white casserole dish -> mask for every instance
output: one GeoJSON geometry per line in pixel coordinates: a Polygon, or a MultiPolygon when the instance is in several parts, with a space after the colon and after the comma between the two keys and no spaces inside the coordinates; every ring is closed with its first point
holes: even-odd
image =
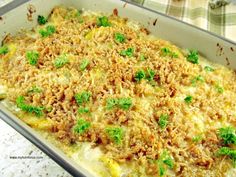
{"type": "MultiPolygon", "coordinates": [[[[118,11],[119,16],[126,17],[139,22],[143,25],[154,35],[171,42],[183,48],[197,49],[200,53],[203,56],[214,62],[222,64],[234,69],[236,68],[236,43],[234,42],[198,28],[159,13],[121,1],[113,0],[104,0],[100,1],[86,0],[49,0],[51,1],[43,0],[19,0],[11,3],[4,7],[0,8],[1,21],[0,22],[0,33],[1,41],[9,33],[14,34],[21,29],[29,29],[33,27],[37,24],[37,18],[38,14],[47,16],[55,5],[59,5],[72,6],[81,9],[83,8],[87,10],[107,12],[111,14],[116,7],[118,11]],[[28,20],[32,17],[32,21],[28,20]]],[[[33,143],[74,176],[92,176],[89,172],[71,160],[58,149],[21,121],[0,104],[0,117],[33,143]]]]}

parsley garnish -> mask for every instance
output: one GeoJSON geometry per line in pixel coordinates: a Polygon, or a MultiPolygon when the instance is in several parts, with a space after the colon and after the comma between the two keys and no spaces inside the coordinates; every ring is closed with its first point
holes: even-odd
{"type": "Polygon", "coordinates": [[[80,105],[89,101],[91,96],[91,93],[84,91],[80,93],[78,93],[74,96],[76,101],[78,105],[80,105]]]}
{"type": "Polygon", "coordinates": [[[29,51],[27,52],[26,53],[26,57],[30,65],[36,65],[38,61],[39,55],[40,54],[36,51],[29,51]]]}
{"type": "Polygon", "coordinates": [[[5,45],[1,47],[0,48],[0,55],[3,55],[4,53],[4,55],[8,53],[9,51],[8,47],[5,45]]]}
{"type": "Polygon", "coordinates": [[[216,85],[215,88],[218,93],[222,94],[224,91],[223,87],[222,87],[218,85],[216,85]]]}
{"type": "Polygon", "coordinates": [[[106,102],[106,108],[109,110],[116,106],[118,103],[118,99],[114,98],[108,98],[106,102]]]}
{"type": "Polygon", "coordinates": [[[145,61],[146,59],[145,55],[143,54],[141,54],[140,57],[140,61],[145,61]]]}
{"type": "Polygon", "coordinates": [[[161,128],[162,129],[163,129],[167,126],[169,117],[167,114],[162,114],[159,119],[158,123],[161,128]]]}
{"type": "Polygon", "coordinates": [[[231,143],[236,145],[236,135],[235,130],[236,132],[235,128],[231,127],[223,127],[225,128],[220,128],[218,131],[218,133],[219,137],[223,140],[224,144],[231,144],[231,143]]]}
{"type": "Polygon", "coordinates": [[[125,42],[126,39],[124,35],[120,33],[115,33],[115,41],[121,43],[125,42]]]}
{"type": "Polygon", "coordinates": [[[56,28],[52,25],[49,25],[45,28],[47,29],[40,29],[39,32],[40,33],[42,37],[47,37],[51,35],[56,32],[56,28]]]}
{"type": "Polygon", "coordinates": [[[108,127],[110,128],[106,128],[105,130],[111,140],[115,142],[116,144],[120,144],[122,141],[124,134],[124,130],[122,128],[118,127],[108,127]]]}
{"type": "Polygon", "coordinates": [[[79,115],[80,114],[89,113],[89,108],[85,107],[80,107],[78,110],[79,115]]]}
{"type": "Polygon", "coordinates": [[[199,61],[198,52],[194,50],[191,50],[188,55],[187,57],[187,61],[188,61],[194,64],[198,64],[199,63],[198,59],[199,61]]]}
{"type": "Polygon", "coordinates": [[[199,142],[204,138],[200,135],[198,135],[194,137],[193,136],[192,140],[194,143],[198,143],[199,142]]]}
{"type": "Polygon", "coordinates": [[[143,70],[141,70],[137,71],[134,77],[135,81],[138,81],[139,82],[143,79],[145,79],[149,81],[153,81],[155,76],[155,71],[151,69],[148,68],[146,72],[143,70]]]}
{"type": "Polygon", "coordinates": [[[196,86],[196,83],[199,82],[203,83],[204,82],[204,78],[200,75],[199,75],[195,77],[191,80],[192,85],[195,86],[196,86]]]}
{"type": "Polygon", "coordinates": [[[140,81],[146,77],[146,75],[144,71],[142,70],[138,70],[140,71],[137,71],[134,77],[134,78],[136,81],[140,81]]]}
{"type": "Polygon", "coordinates": [[[97,24],[100,28],[100,26],[106,27],[111,26],[110,21],[109,23],[108,17],[104,16],[100,17],[98,17],[97,20],[97,24]]]}
{"type": "Polygon", "coordinates": [[[127,110],[132,106],[132,102],[131,98],[108,98],[106,102],[106,108],[109,110],[117,106],[118,107],[121,109],[126,110],[127,110]]]}
{"type": "Polygon", "coordinates": [[[45,109],[42,107],[38,107],[26,104],[25,102],[25,98],[23,96],[19,96],[18,98],[17,96],[16,103],[17,107],[24,111],[35,114],[38,118],[39,117],[43,115],[43,112],[41,112],[45,109]]]}
{"type": "Polygon", "coordinates": [[[78,120],[75,126],[74,127],[74,131],[79,134],[82,134],[83,133],[90,128],[91,124],[91,123],[81,118],[79,119],[78,120]]]}
{"type": "Polygon", "coordinates": [[[124,110],[128,110],[132,105],[132,101],[131,98],[122,98],[118,99],[118,107],[124,110]]]}
{"type": "Polygon", "coordinates": [[[30,88],[27,92],[28,93],[41,93],[42,91],[43,90],[38,87],[34,86],[30,88]]]}
{"type": "Polygon", "coordinates": [[[81,72],[82,71],[86,69],[89,64],[89,60],[85,59],[81,62],[80,67],[81,72]]]}
{"type": "Polygon", "coordinates": [[[54,60],[54,65],[56,68],[60,68],[67,64],[68,62],[69,64],[69,60],[65,54],[64,54],[62,55],[61,55],[54,60]]]}
{"type": "Polygon", "coordinates": [[[184,100],[187,104],[190,104],[192,102],[193,98],[192,96],[186,96],[184,100]]]}
{"type": "Polygon", "coordinates": [[[132,57],[134,52],[134,48],[129,48],[126,50],[122,50],[120,53],[121,56],[125,56],[132,57]]]}
{"type": "Polygon", "coordinates": [[[216,69],[213,69],[213,68],[209,66],[206,66],[205,65],[204,70],[210,72],[212,72],[216,69]]]}
{"type": "Polygon", "coordinates": [[[169,55],[173,58],[178,58],[179,56],[177,53],[173,52],[169,55]]]}
{"type": "Polygon", "coordinates": [[[162,56],[169,56],[173,58],[177,58],[178,56],[178,54],[174,52],[172,52],[169,48],[165,47],[163,48],[161,48],[161,52],[162,56]]]}
{"type": "Polygon", "coordinates": [[[153,80],[155,75],[155,71],[154,71],[151,69],[147,69],[146,79],[149,81],[152,81],[153,80]]]}
{"type": "Polygon", "coordinates": [[[38,16],[37,20],[39,25],[43,25],[47,23],[47,19],[43,16],[39,15],[38,16]]]}
{"type": "Polygon", "coordinates": [[[82,13],[82,11],[81,10],[77,10],[77,15],[76,13],[77,17],[80,17],[82,13]]]}
{"type": "Polygon", "coordinates": [[[228,148],[229,147],[223,147],[219,149],[216,154],[219,155],[225,155],[229,157],[232,161],[233,162],[233,166],[236,167],[236,150],[228,148]]]}
{"type": "Polygon", "coordinates": [[[174,161],[166,150],[164,150],[162,154],[161,154],[159,159],[156,162],[158,166],[159,176],[164,176],[166,172],[167,167],[168,168],[172,169],[174,166],[174,161]]]}
{"type": "Polygon", "coordinates": [[[171,52],[169,48],[165,47],[163,48],[161,48],[162,55],[165,56],[169,55],[171,52]]]}

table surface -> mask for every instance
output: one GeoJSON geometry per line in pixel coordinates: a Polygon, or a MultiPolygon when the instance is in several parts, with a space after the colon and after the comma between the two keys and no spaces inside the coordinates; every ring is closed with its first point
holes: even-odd
{"type": "MultiPolygon", "coordinates": [[[[0,150],[1,154],[0,161],[0,176],[7,177],[28,177],[32,176],[37,177],[45,176],[62,177],[70,177],[70,175],[62,168],[51,159],[35,146],[21,135],[0,119],[0,150]]],[[[13,0],[0,0],[0,6],[1,6],[13,0]]],[[[151,3],[154,0],[150,0],[151,3]]]]}

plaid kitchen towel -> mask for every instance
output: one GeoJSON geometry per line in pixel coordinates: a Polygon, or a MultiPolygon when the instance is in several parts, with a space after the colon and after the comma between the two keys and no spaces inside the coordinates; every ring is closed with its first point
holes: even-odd
{"type": "MultiPolygon", "coordinates": [[[[222,4],[221,8],[219,4],[214,5],[212,0],[128,0],[137,3],[151,9],[161,12],[197,26],[215,33],[219,35],[224,36],[229,39],[236,41],[236,0],[229,0],[227,6],[226,3],[222,4]],[[217,7],[219,8],[211,8],[213,7],[217,7]]],[[[215,0],[216,3],[219,0],[215,0]]]]}

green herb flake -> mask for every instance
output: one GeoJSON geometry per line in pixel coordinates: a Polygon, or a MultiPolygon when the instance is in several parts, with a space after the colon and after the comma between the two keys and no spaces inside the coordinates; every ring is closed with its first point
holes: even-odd
{"type": "Polygon", "coordinates": [[[199,59],[198,52],[194,50],[191,50],[188,55],[187,57],[187,61],[188,61],[194,64],[198,64],[199,63],[199,59]]]}
{"type": "Polygon", "coordinates": [[[162,114],[159,119],[158,124],[161,128],[162,129],[166,128],[166,127],[168,123],[169,115],[165,114],[162,114]]]}
{"type": "Polygon", "coordinates": [[[60,68],[69,63],[69,60],[65,54],[58,56],[54,61],[54,65],[56,68],[60,68]]]}
{"type": "Polygon", "coordinates": [[[106,108],[109,110],[115,107],[115,105],[116,107],[118,103],[118,99],[114,98],[108,98],[106,101],[106,108]]]}
{"type": "Polygon", "coordinates": [[[159,174],[159,176],[164,176],[166,172],[167,168],[173,169],[174,167],[174,161],[167,151],[165,150],[164,150],[157,161],[158,168],[159,174]]]}
{"type": "Polygon", "coordinates": [[[42,91],[42,89],[36,86],[32,86],[27,92],[28,93],[41,93],[42,91]]]}
{"type": "Polygon", "coordinates": [[[132,102],[131,98],[119,98],[118,101],[118,107],[124,110],[126,110],[130,109],[131,105],[132,107],[132,102]]]}
{"type": "Polygon", "coordinates": [[[163,56],[167,56],[167,55],[171,54],[171,52],[169,48],[165,47],[163,48],[161,48],[161,53],[163,56]]]}
{"type": "Polygon", "coordinates": [[[235,133],[236,131],[234,127],[230,127],[230,126],[228,127],[224,127],[219,129],[218,132],[218,136],[223,140],[224,144],[235,144],[236,146],[236,133],[235,133]]]}
{"type": "Polygon", "coordinates": [[[37,65],[38,60],[39,56],[39,53],[36,51],[27,51],[26,53],[26,57],[29,63],[29,64],[34,66],[37,65]]]}
{"type": "Polygon", "coordinates": [[[140,71],[137,71],[134,77],[135,80],[139,82],[140,81],[145,78],[146,78],[146,75],[144,71],[142,70],[138,70],[140,71]]]}
{"type": "Polygon", "coordinates": [[[51,112],[53,109],[53,107],[51,106],[49,107],[47,107],[46,110],[47,112],[51,112]]]}
{"type": "Polygon", "coordinates": [[[140,57],[140,61],[145,61],[146,59],[145,55],[143,54],[141,54],[140,57]]]}
{"type": "Polygon", "coordinates": [[[216,85],[215,88],[218,93],[222,94],[224,92],[224,88],[219,85],[216,85]]]}
{"type": "Polygon", "coordinates": [[[116,143],[117,144],[121,144],[122,140],[124,136],[124,130],[122,128],[118,127],[108,127],[110,128],[106,128],[105,131],[108,135],[110,139],[116,143]]]}
{"type": "Polygon", "coordinates": [[[124,35],[124,34],[119,33],[115,33],[115,41],[119,43],[124,43],[126,39],[124,35]]]}
{"type": "Polygon", "coordinates": [[[193,98],[192,96],[186,96],[184,100],[186,102],[184,103],[190,104],[192,102],[193,98]]]}
{"type": "Polygon", "coordinates": [[[132,57],[134,53],[134,48],[129,48],[126,50],[122,50],[120,53],[121,57],[122,56],[132,57]]]}
{"type": "Polygon", "coordinates": [[[170,56],[173,58],[178,58],[179,56],[177,53],[173,52],[171,52],[170,56]]]}
{"type": "Polygon", "coordinates": [[[198,136],[194,136],[192,139],[192,140],[194,143],[198,143],[198,142],[202,141],[203,137],[200,135],[196,135],[198,136]]]}
{"type": "Polygon", "coordinates": [[[78,113],[81,114],[89,113],[89,108],[85,107],[81,107],[79,108],[78,109],[78,113]]]}
{"type": "Polygon", "coordinates": [[[21,109],[23,111],[34,114],[38,117],[42,116],[43,114],[43,112],[41,112],[45,109],[42,107],[38,107],[26,104],[25,102],[25,98],[23,96],[19,96],[18,98],[17,96],[16,103],[17,107],[21,109]]]}
{"type": "Polygon", "coordinates": [[[151,69],[147,69],[147,73],[146,78],[148,81],[152,81],[154,79],[155,75],[155,71],[151,69]]]}
{"type": "Polygon", "coordinates": [[[100,28],[100,26],[106,27],[111,26],[111,22],[110,24],[108,17],[104,16],[100,17],[98,17],[97,20],[97,24],[100,28]]]}
{"type": "Polygon", "coordinates": [[[43,25],[47,23],[47,19],[43,16],[39,15],[38,16],[37,20],[39,25],[43,25]]]}
{"type": "Polygon", "coordinates": [[[82,11],[81,10],[77,10],[77,15],[76,13],[77,17],[80,17],[82,13],[82,11]]]}
{"type": "Polygon", "coordinates": [[[130,98],[108,98],[106,101],[106,108],[109,110],[115,107],[117,107],[121,109],[126,110],[130,109],[130,108],[132,105],[132,99],[130,98]]]}
{"type": "Polygon", "coordinates": [[[212,72],[216,69],[213,69],[213,68],[209,66],[205,66],[204,69],[204,70],[208,72],[212,72]]]}
{"type": "Polygon", "coordinates": [[[178,58],[179,57],[177,53],[176,52],[172,52],[169,48],[165,47],[163,48],[161,48],[161,55],[165,57],[166,56],[170,56],[172,58],[178,58]]]}
{"type": "Polygon", "coordinates": [[[9,51],[8,47],[6,45],[2,45],[4,46],[0,47],[0,55],[4,55],[8,53],[9,51]]]}
{"type": "Polygon", "coordinates": [[[56,28],[52,25],[49,25],[45,28],[47,29],[40,29],[39,32],[42,37],[47,37],[51,35],[56,32],[56,28]]]}
{"type": "Polygon", "coordinates": [[[232,160],[234,168],[235,166],[236,168],[236,150],[232,149],[228,147],[221,147],[217,152],[216,154],[218,155],[222,155],[227,156],[232,160]]]}
{"type": "Polygon", "coordinates": [[[80,65],[80,70],[83,71],[86,69],[90,62],[88,61],[90,60],[85,59],[83,60],[82,61],[80,65]]]}
{"type": "Polygon", "coordinates": [[[87,130],[90,128],[91,124],[91,123],[82,118],[78,119],[78,120],[75,126],[74,127],[74,132],[79,133],[77,134],[82,134],[87,130]]]}
{"type": "Polygon", "coordinates": [[[75,99],[78,105],[80,105],[84,103],[89,102],[91,95],[91,93],[84,91],[85,92],[78,93],[75,95],[75,99]]]}
{"type": "Polygon", "coordinates": [[[199,75],[195,77],[191,80],[192,85],[195,86],[196,86],[196,83],[199,82],[203,83],[204,82],[204,78],[200,75],[199,75]]]}

